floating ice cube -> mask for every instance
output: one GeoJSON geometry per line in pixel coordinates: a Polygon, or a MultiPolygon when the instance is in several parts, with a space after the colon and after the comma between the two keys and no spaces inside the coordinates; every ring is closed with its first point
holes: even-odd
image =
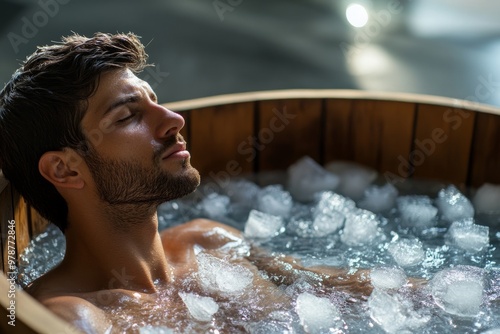
{"type": "Polygon", "coordinates": [[[355,163],[343,161],[330,162],[324,168],[340,177],[340,182],[336,190],[339,193],[355,200],[359,200],[363,195],[365,190],[377,177],[377,172],[374,170],[364,166],[355,163]]]}
{"type": "Polygon", "coordinates": [[[229,263],[211,255],[201,252],[197,254],[198,272],[200,285],[207,291],[213,291],[222,293],[224,295],[239,295],[248,287],[253,283],[253,274],[249,269],[242,266],[229,263]]]}
{"type": "Polygon", "coordinates": [[[231,200],[234,203],[244,203],[249,205],[253,205],[257,197],[260,187],[254,183],[250,181],[243,179],[239,179],[235,180],[231,180],[224,189],[226,194],[231,200]]]}
{"type": "Polygon", "coordinates": [[[378,213],[387,211],[394,207],[395,202],[398,195],[398,191],[392,184],[388,183],[383,186],[370,186],[365,190],[363,199],[359,203],[359,207],[378,213]]]}
{"type": "Polygon", "coordinates": [[[427,323],[430,319],[430,317],[421,315],[415,311],[411,301],[398,294],[392,295],[380,289],[374,289],[368,300],[369,312],[371,318],[382,327],[386,333],[409,333],[418,332],[418,329],[427,323]]]}
{"type": "Polygon", "coordinates": [[[489,244],[489,227],[475,224],[473,219],[464,219],[464,220],[453,222],[448,230],[446,235],[447,243],[458,247],[468,252],[473,253],[478,252],[486,248],[489,244]]]}
{"type": "Polygon", "coordinates": [[[376,288],[383,289],[398,289],[402,286],[407,283],[407,278],[405,273],[402,269],[394,267],[379,267],[371,270],[370,275],[372,285],[376,288]]]}
{"type": "Polygon", "coordinates": [[[345,219],[344,215],[338,211],[332,210],[331,212],[325,213],[320,213],[316,215],[312,224],[312,235],[318,237],[322,237],[330,234],[340,229],[344,223],[345,219]]]}
{"type": "Polygon", "coordinates": [[[339,177],[329,172],[311,158],[307,156],[305,156],[289,167],[287,171],[288,177],[288,189],[294,198],[299,201],[305,202],[312,201],[315,193],[330,190],[335,190],[339,183],[339,177]]]}
{"type": "Polygon", "coordinates": [[[202,199],[200,204],[202,209],[206,215],[210,218],[214,219],[221,218],[226,216],[228,212],[228,207],[230,203],[230,200],[228,196],[217,194],[219,193],[211,193],[202,199]]]}
{"type": "Polygon", "coordinates": [[[418,196],[414,195],[412,196],[402,196],[397,199],[397,206],[402,220],[401,225],[415,227],[429,227],[435,224],[437,216],[438,210],[432,203],[431,199],[427,196],[418,196]]]}
{"type": "Polygon", "coordinates": [[[273,215],[283,217],[288,217],[290,213],[291,209],[293,205],[293,201],[291,196],[289,192],[285,191],[281,185],[271,185],[262,189],[258,194],[258,203],[257,207],[259,211],[273,215]]]}
{"type": "Polygon", "coordinates": [[[448,313],[461,316],[475,316],[479,311],[483,301],[484,285],[484,272],[481,268],[470,266],[464,266],[460,265],[453,268],[444,269],[436,274],[429,283],[432,295],[436,304],[448,313]]]}
{"type": "Polygon", "coordinates": [[[183,301],[192,317],[199,321],[207,322],[212,320],[212,316],[218,311],[219,307],[217,303],[210,297],[206,297],[202,296],[192,293],[179,292],[179,295],[183,301]]]}
{"type": "Polygon", "coordinates": [[[329,299],[315,296],[307,292],[305,292],[298,295],[296,303],[296,311],[299,316],[301,323],[304,327],[307,333],[328,333],[330,329],[336,328],[338,320],[340,319],[340,313],[337,308],[329,299]]]}
{"type": "Polygon", "coordinates": [[[284,225],[283,218],[264,213],[256,210],[251,210],[247,221],[245,225],[244,233],[247,237],[254,238],[271,238],[283,232],[284,230],[284,225]]]}
{"type": "Polygon", "coordinates": [[[450,222],[459,220],[467,218],[472,218],[474,215],[474,209],[470,201],[455,187],[455,186],[451,185],[446,188],[439,191],[436,201],[438,207],[441,215],[443,219],[450,222]]]}
{"type": "Polygon", "coordinates": [[[378,229],[379,221],[376,216],[376,215],[366,210],[358,209],[346,215],[346,219],[344,225],[341,236],[341,241],[350,246],[355,246],[369,243],[376,238],[379,232],[378,229]]]}
{"type": "Polygon", "coordinates": [[[344,214],[349,213],[356,210],[356,206],[354,201],[341,195],[331,192],[324,192],[317,195],[318,203],[314,210],[314,214],[317,215],[323,213],[331,213],[340,212],[344,214]]]}
{"type": "Polygon", "coordinates": [[[477,190],[473,198],[473,203],[475,208],[477,212],[488,213],[500,213],[500,185],[496,185],[488,183],[485,183],[477,190]]]}
{"type": "Polygon", "coordinates": [[[425,254],[422,244],[418,239],[402,239],[391,243],[388,246],[388,250],[391,255],[399,266],[404,267],[409,267],[414,266],[420,263],[424,260],[425,254]]]}

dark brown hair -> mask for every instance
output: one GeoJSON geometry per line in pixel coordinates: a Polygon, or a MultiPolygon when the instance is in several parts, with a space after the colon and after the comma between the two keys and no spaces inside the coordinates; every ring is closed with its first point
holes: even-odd
{"type": "Polygon", "coordinates": [[[13,75],[11,79],[0,93],[0,166],[5,176],[33,207],[43,216],[55,224],[64,232],[67,224],[67,204],[56,188],[41,175],[38,169],[39,158],[47,151],[58,151],[69,147],[85,153],[90,144],[82,131],[80,124],[87,108],[87,101],[97,88],[100,75],[109,70],[121,68],[128,68],[137,73],[141,71],[146,64],[147,56],[137,36],[133,34],[112,34],[97,33],[91,39],[76,34],[63,38],[62,42],[54,45],[39,47],[13,75]]]}

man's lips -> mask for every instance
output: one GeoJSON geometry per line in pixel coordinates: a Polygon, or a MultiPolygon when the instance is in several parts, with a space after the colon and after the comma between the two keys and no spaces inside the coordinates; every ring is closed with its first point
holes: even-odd
{"type": "Polygon", "coordinates": [[[186,143],[184,142],[180,142],[175,144],[170,148],[167,151],[162,157],[162,160],[175,156],[184,157],[189,156],[189,153],[186,149],[186,143]]]}

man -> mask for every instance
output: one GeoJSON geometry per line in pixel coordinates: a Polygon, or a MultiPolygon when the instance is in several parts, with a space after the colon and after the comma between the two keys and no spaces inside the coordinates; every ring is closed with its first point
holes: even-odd
{"type": "Polygon", "coordinates": [[[168,327],[181,331],[207,331],[213,326],[234,331],[275,311],[289,308],[292,302],[272,281],[283,284],[291,277],[296,278],[302,275],[307,281],[332,284],[366,284],[362,276],[351,276],[349,281],[315,271],[305,271],[288,258],[275,259],[256,253],[237,230],[212,221],[199,219],[158,233],[157,206],[161,203],[194,192],[200,181],[199,173],[190,165],[190,155],[179,132],[185,123],[181,116],[159,105],[155,94],[147,83],[135,76],[147,65],[144,47],[134,34],[109,35],[100,33],[91,38],[75,35],[65,38],[61,44],[39,48],[13,76],[0,95],[0,163],[5,175],[32,206],[63,231],[67,242],[66,256],[60,265],[36,281],[28,288],[28,292],[51,310],[87,333],[103,333],[109,331],[132,331],[148,325],[168,327]],[[201,254],[211,261],[220,261],[236,272],[235,280],[249,278],[251,284],[235,290],[214,288],[206,272],[201,273],[199,258],[201,254]],[[215,301],[221,309],[211,314],[213,321],[203,326],[203,321],[189,322],[190,314],[184,298],[186,294],[215,301]],[[264,270],[271,279],[265,279],[260,270],[264,270]]]}

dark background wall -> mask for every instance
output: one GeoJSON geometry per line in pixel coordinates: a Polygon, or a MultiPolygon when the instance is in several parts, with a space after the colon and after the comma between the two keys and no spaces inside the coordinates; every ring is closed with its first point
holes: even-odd
{"type": "Polygon", "coordinates": [[[227,93],[274,89],[303,88],[329,88],[408,92],[475,100],[483,103],[500,106],[500,2],[483,0],[397,0],[357,1],[367,7],[371,18],[364,28],[355,28],[347,22],[345,12],[350,1],[305,0],[301,1],[277,0],[150,0],[144,1],[122,0],[0,0],[0,85],[4,84],[25,57],[39,45],[48,44],[73,31],[87,36],[97,32],[134,32],[142,37],[152,61],[158,66],[140,75],[150,82],[157,92],[161,102],[166,102],[227,93]]]}

